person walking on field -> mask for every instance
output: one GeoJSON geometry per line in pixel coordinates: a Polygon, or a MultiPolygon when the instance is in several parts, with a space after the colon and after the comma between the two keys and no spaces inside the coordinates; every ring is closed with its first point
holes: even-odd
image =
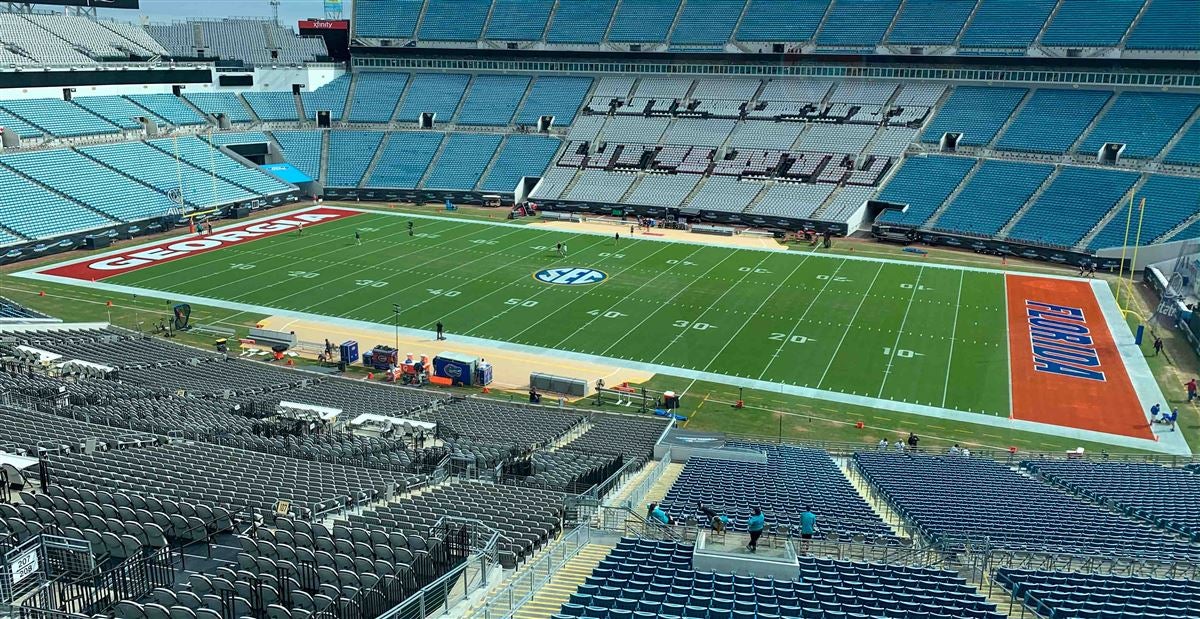
{"type": "Polygon", "coordinates": [[[444,324],[440,320],[436,324],[436,340],[445,340],[446,338],[444,334],[444,324]]]}
{"type": "Polygon", "coordinates": [[[356,245],[361,246],[361,235],[360,231],[356,230],[355,229],[355,234],[354,236],[356,245]]]}
{"type": "Polygon", "coordinates": [[[765,516],[760,508],[755,507],[748,521],[748,531],[750,535],[750,540],[747,546],[748,550],[752,553],[756,552],[758,543],[765,527],[765,516]]]}
{"type": "Polygon", "coordinates": [[[1155,351],[1154,355],[1157,356],[1162,352],[1164,346],[1163,341],[1160,337],[1156,336],[1154,342],[1153,346],[1155,351]]]}
{"type": "Polygon", "coordinates": [[[1185,384],[1187,390],[1188,398],[1189,403],[1193,401],[1197,396],[1197,381],[1194,377],[1185,384]]]}

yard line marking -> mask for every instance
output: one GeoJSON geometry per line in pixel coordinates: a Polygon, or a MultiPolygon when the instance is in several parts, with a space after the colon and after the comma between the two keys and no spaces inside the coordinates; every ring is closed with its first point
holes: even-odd
{"type": "Polygon", "coordinates": [[[921,277],[924,271],[923,265],[919,271],[912,289],[913,291],[911,295],[901,322],[899,328],[895,341],[891,349],[889,359],[879,391],[876,397],[881,398],[888,379],[890,375],[892,366],[895,361],[898,346],[901,338],[904,332],[904,328],[912,306],[918,291],[921,289],[920,285],[921,277]]]}
{"type": "MultiPolygon", "coordinates": [[[[671,265],[666,269],[659,271],[656,275],[639,286],[630,292],[586,322],[573,333],[563,338],[551,348],[557,348],[567,341],[576,336],[602,316],[606,311],[611,311],[623,303],[627,301],[636,293],[659,277],[669,272],[677,266],[681,265],[685,261],[704,249],[703,247],[698,247],[682,259],[671,265]]],[[[657,255],[658,252],[656,252],[650,256],[657,255]]],[[[538,323],[539,325],[545,318],[538,323]]]]}
{"type": "MultiPolygon", "coordinates": [[[[770,255],[764,257],[735,282],[730,286],[715,300],[705,307],[698,316],[689,321],[693,324],[700,321],[703,317],[727,295],[731,292],[765,262],[770,255]]],[[[672,346],[680,340],[690,329],[684,328],[664,347],[660,351],[649,363],[656,363],[661,356],[672,346]]]]}
{"type": "MultiPolygon", "coordinates": [[[[574,298],[530,325],[510,338],[514,339],[544,322],[567,307],[586,297],[590,293],[600,288],[592,285],[574,298]]],[[[602,311],[571,334],[561,340],[552,347],[557,348],[576,335],[584,328],[600,317],[604,312],[608,311],[628,298],[658,276],[657,274],[654,278],[640,285],[631,292],[623,297],[607,309],[602,311]]],[[[617,275],[633,270],[635,266],[659,254],[671,246],[664,246],[627,267],[615,273],[617,275]]],[[[689,258],[700,249],[698,248],[686,257],[689,258]]],[[[670,270],[669,268],[658,273],[660,275],[670,270]]],[[[670,265],[673,267],[678,265],[670,265]]]]}
{"type": "MultiPolygon", "coordinates": [[[[520,284],[529,278],[529,274],[525,274],[515,280],[494,291],[487,293],[472,301],[444,315],[442,319],[452,315],[482,300],[493,296],[497,293],[503,293],[508,287],[520,284]]],[[[520,306],[514,304],[482,322],[476,324],[462,334],[468,335],[480,327],[520,306]]],[[[586,252],[607,240],[607,236],[583,248],[580,253],[586,252]]],[[[527,301],[552,289],[550,284],[526,298],[527,301]]],[[[588,263],[587,267],[593,267],[603,262],[612,255],[601,257],[588,263]]],[[[425,324],[426,328],[433,322],[425,324]]],[[[562,231],[551,231],[561,233],[562,231]]]]}
{"type": "Polygon", "coordinates": [[[881,264],[876,274],[870,283],[867,290],[863,294],[861,299],[844,332],[837,346],[830,357],[829,361],[820,379],[817,383],[815,388],[819,389],[837,357],[838,353],[850,331],[856,318],[869,295],[885,264],[881,264]]]}
{"type": "Polygon", "coordinates": [[[741,332],[773,297],[783,288],[785,283],[793,277],[805,263],[811,255],[811,252],[801,260],[786,277],[780,279],[779,283],[773,291],[765,297],[759,305],[725,343],[715,356],[709,362],[702,371],[706,371],[717,361],[732,342],[736,340],[738,336],[741,332]]]}
{"type": "Polygon", "coordinates": [[[956,308],[950,340],[949,358],[947,362],[946,375],[943,394],[942,407],[944,408],[946,403],[948,392],[948,386],[950,379],[950,371],[952,363],[958,317],[961,310],[961,296],[965,272],[960,272],[960,281],[957,294],[956,304],[956,308]]]}
{"type": "Polygon", "coordinates": [[[599,354],[604,356],[622,341],[627,338],[664,307],[670,305],[672,301],[697,282],[705,279],[707,275],[731,257],[741,252],[735,250],[730,252],[723,258],[715,263],[706,271],[678,290],[669,298],[648,314],[621,337],[616,340],[607,348],[599,354]]]}
{"type": "Polygon", "coordinates": [[[1006,275],[1001,277],[1004,284],[1004,300],[1003,300],[1005,332],[1005,344],[1008,375],[1009,415],[1010,420],[1014,417],[1015,409],[1013,402],[1013,376],[1012,365],[1013,361],[1011,347],[1010,321],[1007,316],[1008,298],[1009,294],[1008,287],[1008,279],[1006,275]]]}
{"type": "Polygon", "coordinates": [[[812,299],[792,328],[787,337],[771,357],[758,379],[762,380],[786,345],[790,339],[795,333],[813,307],[815,307],[818,300],[833,281],[842,268],[848,261],[843,260],[825,282],[822,287],[812,299]]]}

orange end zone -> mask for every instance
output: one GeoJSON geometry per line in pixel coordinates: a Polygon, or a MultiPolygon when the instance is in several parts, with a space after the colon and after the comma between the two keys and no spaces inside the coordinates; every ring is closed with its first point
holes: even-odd
{"type": "Polygon", "coordinates": [[[1012,394],[1012,414],[1015,419],[1145,439],[1154,438],[1143,410],[1089,282],[1065,280],[1006,274],[1012,394]]]}

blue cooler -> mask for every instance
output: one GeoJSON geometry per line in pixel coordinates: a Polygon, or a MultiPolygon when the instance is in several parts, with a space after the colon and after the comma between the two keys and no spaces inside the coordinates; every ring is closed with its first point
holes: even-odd
{"type": "Polygon", "coordinates": [[[341,361],[347,364],[355,363],[359,357],[359,347],[357,341],[349,340],[339,345],[340,361],[341,361]]]}
{"type": "Polygon", "coordinates": [[[475,384],[482,386],[486,386],[492,383],[493,377],[493,367],[490,363],[482,362],[477,365],[475,376],[475,384]]]}
{"type": "Polygon", "coordinates": [[[475,384],[477,359],[471,356],[445,352],[434,357],[433,362],[434,375],[451,379],[456,385],[470,386],[475,384]]]}

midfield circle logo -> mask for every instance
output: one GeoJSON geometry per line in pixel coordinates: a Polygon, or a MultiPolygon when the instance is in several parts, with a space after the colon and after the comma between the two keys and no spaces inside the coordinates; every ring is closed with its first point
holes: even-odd
{"type": "Polygon", "coordinates": [[[607,274],[601,271],[588,268],[574,267],[562,267],[538,271],[533,275],[534,279],[547,284],[564,285],[588,285],[598,283],[607,278],[607,274]]]}

